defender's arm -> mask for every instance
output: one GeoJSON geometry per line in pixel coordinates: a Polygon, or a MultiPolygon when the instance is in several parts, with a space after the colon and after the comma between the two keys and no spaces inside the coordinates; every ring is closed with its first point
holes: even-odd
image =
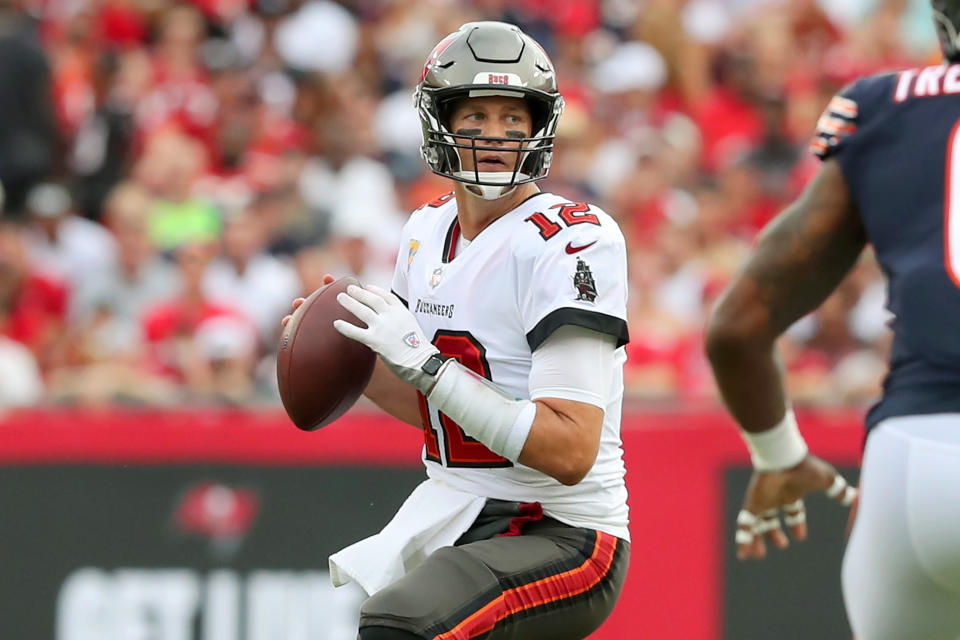
{"type": "Polygon", "coordinates": [[[803,498],[808,492],[826,490],[827,495],[846,505],[857,495],[831,465],[809,454],[786,400],[782,374],[775,355],[775,341],[792,323],[821,304],[854,263],[866,243],[866,232],[837,161],[828,159],[802,196],[764,230],[752,255],[721,298],[708,324],[707,351],[724,401],[745,432],[755,466],[737,521],[736,539],[739,559],[764,557],[766,553],[764,538],[781,549],[789,543],[780,526],[778,511],[783,508],[793,536],[800,541],[807,537],[803,498]]]}
{"type": "Polygon", "coordinates": [[[840,167],[835,160],[827,160],[802,196],[765,228],[747,262],[722,295],[709,321],[707,333],[707,352],[723,399],[738,422],[748,432],[762,432],[784,419],[786,404],[782,373],[775,359],[775,341],[793,322],[817,308],[836,287],[855,262],[866,243],[866,233],[840,167]]]}

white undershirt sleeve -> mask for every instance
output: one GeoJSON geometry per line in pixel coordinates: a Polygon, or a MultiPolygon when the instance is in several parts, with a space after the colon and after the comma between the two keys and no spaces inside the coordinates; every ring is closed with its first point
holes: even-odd
{"type": "Polygon", "coordinates": [[[615,359],[616,337],[574,325],[565,325],[555,330],[532,354],[532,364],[529,380],[530,399],[555,398],[581,402],[606,409],[609,398],[615,359]]]}

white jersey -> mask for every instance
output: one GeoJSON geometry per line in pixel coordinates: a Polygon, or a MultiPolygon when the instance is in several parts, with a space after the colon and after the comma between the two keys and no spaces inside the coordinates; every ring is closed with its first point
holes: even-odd
{"type": "Polygon", "coordinates": [[[599,449],[594,466],[580,483],[568,487],[542,472],[502,458],[468,436],[456,424],[420,396],[420,407],[425,429],[424,461],[429,476],[459,490],[495,499],[541,503],[546,515],[573,526],[593,528],[629,540],[620,426],[626,341],[627,262],[624,237],[614,219],[598,208],[540,192],[489,225],[467,245],[460,238],[456,199],[450,193],[414,211],[404,228],[392,288],[414,314],[424,332],[444,355],[457,358],[463,365],[493,381],[500,389],[519,398],[530,398],[528,383],[533,353],[556,328],[575,324],[614,336],[618,342],[599,449]]]}

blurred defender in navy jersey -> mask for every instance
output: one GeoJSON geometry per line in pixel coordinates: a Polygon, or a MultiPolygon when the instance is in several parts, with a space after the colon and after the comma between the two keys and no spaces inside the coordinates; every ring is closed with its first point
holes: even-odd
{"type": "Polygon", "coordinates": [[[818,307],[840,282],[869,241],[888,279],[888,301],[895,337],[883,397],[869,412],[861,486],[863,495],[843,565],[843,591],[851,623],[858,639],[955,640],[960,637],[960,135],[960,0],[932,0],[936,25],[946,62],[942,65],[862,78],[834,97],[819,123],[812,150],[824,160],[819,173],[800,198],[764,230],[751,257],[720,300],[709,324],[707,349],[723,398],[742,428],[756,469],[746,495],[736,534],[740,558],[764,556],[766,541],[783,548],[788,542],[778,523],[781,508],[796,537],[806,536],[802,498],[809,491],[826,489],[831,496],[848,503],[855,494],[829,465],[809,455],[785,395],[773,345],[778,336],[797,319],[818,307]]]}

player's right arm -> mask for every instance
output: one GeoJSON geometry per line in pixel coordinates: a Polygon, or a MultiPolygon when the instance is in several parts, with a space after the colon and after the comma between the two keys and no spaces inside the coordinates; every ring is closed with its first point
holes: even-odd
{"type": "Polygon", "coordinates": [[[393,373],[381,359],[377,358],[372,377],[363,394],[381,409],[395,418],[419,429],[423,428],[421,422],[416,390],[393,373]]]}
{"type": "Polygon", "coordinates": [[[835,161],[828,160],[800,198],[764,229],[747,261],[721,296],[710,318],[707,337],[707,349],[724,401],[741,426],[748,432],[763,431],[783,418],[786,402],[781,373],[774,357],[774,345],[777,338],[796,321],[819,306],[835,288],[853,265],[866,243],[866,234],[841,170],[835,161]]]}
{"type": "Polygon", "coordinates": [[[839,477],[833,467],[808,453],[792,419],[784,388],[783,375],[774,349],[777,338],[798,319],[817,308],[836,287],[855,262],[867,242],[866,233],[838,161],[829,158],[801,197],[779,216],[763,231],[747,262],[722,295],[710,319],[707,334],[707,352],[724,402],[748,436],[756,468],[746,495],[737,538],[739,557],[763,557],[765,550],[762,533],[779,548],[787,545],[787,539],[779,529],[776,509],[793,504],[799,505],[788,521],[799,540],[807,535],[799,500],[808,492],[832,488],[838,500],[853,496],[837,483],[839,477]],[[775,459],[770,467],[757,461],[768,455],[775,459]]]}
{"type": "Polygon", "coordinates": [[[534,222],[513,252],[522,273],[513,290],[527,343],[534,358],[529,381],[530,399],[519,398],[453,360],[445,357],[426,338],[403,298],[406,293],[403,270],[393,284],[393,293],[374,286],[350,287],[337,300],[367,327],[338,320],[333,325],[342,334],[370,346],[394,372],[425,395],[429,402],[459,426],[464,432],[501,458],[529,466],[569,486],[579,483],[593,468],[599,447],[615,361],[614,351],[627,342],[626,309],[626,249],[620,229],[601,211],[584,204],[560,202],[551,210],[573,230],[566,234],[538,232],[551,221],[534,222]]]}
{"type": "Polygon", "coordinates": [[[808,492],[827,489],[827,494],[847,505],[856,493],[829,464],[809,454],[788,401],[775,344],[780,335],[798,319],[817,308],[839,284],[867,244],[867,233],[847,176],[856,177],[863,169],[856,164],[870,138],[871,125],[890,103],[893,76],[883,75],[861,79],[844,88],[827,106],[817,125],[811,149],[823,162],[817,175],[799,198],[765,228],[747,261],[720,298],[708,324],[706,348],[723,400],[740,425],[755,468],[738,521],[738,557],[762,557],[765,553],[764,536],[778,547],[787,547],[787,538],[779,528],[778,509],[783,507],[795,538],[806,537],[802,496],[808,492]]]}

